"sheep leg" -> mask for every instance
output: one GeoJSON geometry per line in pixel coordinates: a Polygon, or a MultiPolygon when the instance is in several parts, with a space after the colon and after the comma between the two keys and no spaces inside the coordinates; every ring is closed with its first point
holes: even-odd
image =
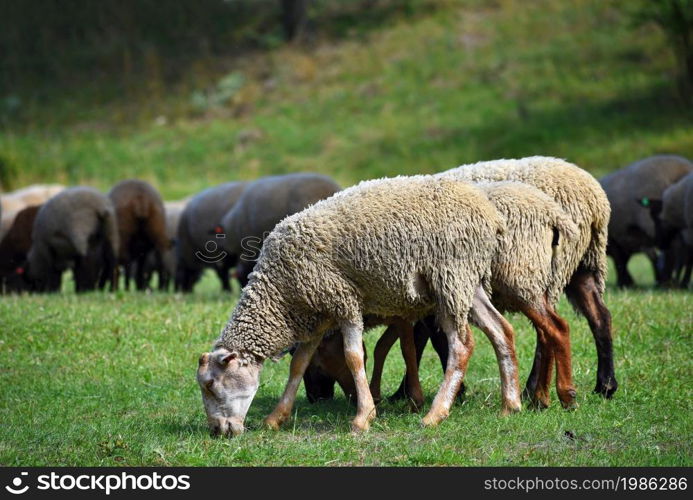
{"type": "Polygon", "coordinates": [[[155,257],[155,264],[158,276],[158,291],[166,291],[168,288],[168,274],[164,264],[163,257],[163,253],[157,249],[154,251],[155,257]]]}
{"type": "Polygon", "coordinates": [[[535,347],[535,353],[531,370],[522,393],[522,400],[532,401],[534,395],[536,391],[536,387],[538,383],[538,374],[541,363],[541,345],[539,339],[540,334],[537,330],[537,343],[535,347]]]}
{"type": "Polygon", "coordinates": [[[143,253],[138,256],[136,260],[135,279],[136,289],[139,291],[143,291],[147,289],[149,284],[145,271],[145,264],[146,254],[143,253]]]}
{"type": "MultiPolygon", "coordinates": [[[[634,281],[627,267],[628,262],[631,256],[631,253],[624,250],[619,246],[611,241],[609,241],[609,253],[613,258],[617,275],[617,286],[620,288],[631,287],[634,285],[634,281]]],[[[655,273],[657,273],[656,268],[655,269],[655,273]]]]}
{"type": "Polygon", "coordinates": [[[552,337],[553,347],[556,363],[556,390],[563,407],[567,409],[573,409],[577,407],[576,395],[577,395],[572,379],[572,363],[570,337],[570,330],[568,322],[558,314],[550,304],[547,304],[547,310],[554,325],[554,330],[558,335],[552,337]]]}
{"type": "Polygon", "coordinates": [[[502,414],[506,415],[521,410],[521,403],[518,376],[517,360],[515,350],[515,336],[513,328],[493,306],[483,288],[478,287],[475,293],[472,305],[471,314],[472,323],[479,327],[486,335],[494,348],[500,371],[502,398],[502,414]]]}
{"type": "Polygon", "coordinates": [[[293,355],[290,365],[290,374],[283,394],[279,402],[272,412],[265,419],[265,423],[270,429],[278,430],[281,425],[290,415],[300,383],[315,351],[320,343],[322,335],[321,334],[318,338],[299,345],[293,355]]]}
{"type": "MultiPolygon", "coordinates": [[[[438,355],[444,372],[447,364],[447,358],[448,348],[447,339],[444,333],[435,325],[433,317],[429,317],[423,321],[430,322],[429,327],[431,344],[438,355]]],[[[462,400],[466,392],[466,384],[463,379],[457,397],[462,400]]]]}
{"type": "Polygon", "coordinates": [[[587,320],[594,337],[598,358],[597,380],[594,392],[600,394],[608,399],[616,392],[618,385],[615,375],[613,359],[611,315],[603,300],[600,290],[593,275],[588,272],[581,271],[574,275],[566,290],[567,297],[575,307],[587,320]]]}
{"type": "Polygon", "coordinates": [[[231,289],[229,275],[229,271],[230,267],[225,263],[220,263],[220,265],[215,265],[214,268],[217,275],[220,281],[222,286],[222,290],[225,292],[231,292],[231,289]]]}
{"type": "Polygon", "coordinates": [[[471,330],[465,322],[456,327],[450,317],[445,317],[441,322],[441,326],[448,339],[448,361],[444,379],[429,411],[422,421],[424,426],[435,426],[447,417],[452,404],[465,374],[469,358],[473,352],[474,342],[471,330]]]}
{"type": "Polygon", "coordinates": [[[414,337],[414,331],[411,322],[401,319],[397,319],[395,324],[399,335],[400,345],[406,368],[406,375],[409,398],[412,411],[418,411],[423,405],[424,401],[423,392],[420,383],[418,371],[418,362],[414,337]]]}
{"type": "Polygon", "coordinates": [[[385,360],[391,348],[394,344],[398,337],[397,329],[394,325],[390,325],[379,339],[374,350],[374,365],[370,385],[370,389],[373,399],[378,404],[381,400],[381,379],[385,360]]]}
{"type": "Polygon", "coordinates": [[[683,275],[679,283],[679,287],[683,289],[687,289],[690,282],[692,272],[693,264],[693,249],[687,246],[687,254],[683,263],[684,271],[683,275]]]}
{"type": "Polygon", "coordinates": [[[131,264],[127,263],[123,265],[124,275],[124,282],[125,290],[129,291],[130,289],[130,280],[132,276],[132,269],[131,264]]]}
{"type": "Polygon", "coordinates": [[[537,342],[535,352],[535,356],[531,372],[526,383],[523,393],[523,397],[531,402],[534,407],[540,409],[548,408],[550,402],[549,390],[551,382],[554,362],[554,357],[548,339],[548,335],[539,324],[533,323],[535,329],[537,334],[537,342]]]}
{"type": "MultiPolygon", "coordinates": [[[[523,312],[542,333],[546,337],[546,341],[542,339],[542,345],[548,340],[549,349],[553,354],[556,366],[556,387],[559,399],[565,408],[573,408],[577,406],[576,399],[576,392],[572,380],[572,371],[569,328],[568,323],[556,313],[552,306],[545,301],[542,308],[529,307],[523,308],[523,312]]],[[[537,390],[537,399],[544,397],[548,398],[548,394],[540,394],[544,391],[548,392],[548,387],[544,388],[546,381],[541,379],[551,375],[548,366],[550,361],[544,358],[544,350],[542,354],[539,382],[537,390]],[[544,377],[540,376],[543,371],[544,377]]]]}
{"type": "MultiPolygon", "coordinates": [[[[431,334],[429,327],[425,323],[425,319],[416,322],[414,326],[414,340],[416,351],[416,357],[417,367],[420,362],[424,350],[431,334]]],[[[407,376],[406,372],[396,392],[391,395],[388,399],[394,401],[409,398],[409,389],[407,386],[407,376]]],[[[447,359],[447,342],[446,339],[444,348],[445,352],[445,356],[447,359]]],[[[445,369],[445,363],[443,363],[443,372],[445,369]]],[[[445,336],[441,332],[441,336],[445,336]]]]}
{"type": "Polygon", "coordinates": [[[353,377],[356,386],[357,400],[357,413],[355,417],[352,421],[351,427],[353,432],[363,432],[368,430],[370,421],[375,418],[376,412],[375,404],[372,398],[365,371],[363,342],[362,337],[363,325],[360,321],[357,323],[347,323],[342,326],[343,339],[346,363],[353,377]]]}

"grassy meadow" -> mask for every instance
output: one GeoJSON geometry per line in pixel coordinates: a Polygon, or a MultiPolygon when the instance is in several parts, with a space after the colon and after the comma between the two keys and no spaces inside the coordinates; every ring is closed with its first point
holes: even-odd
{"type": "MultiPolygon", "coordinates": [[[[122,178],[134,176],[152,181],[167,199],[178,199],[220,182],[299,170],[329,173],[345,186],[365,178],[438,171],[471,161],[538,154],[565,157],[598,176],[647,155],[671,152],[693,158],[693,113],[677,96],[672,70],[674,63],[663,34],[651,26],[634,27],[618,0],[532,1],[446,0],[422,3],[415,15],[392,15],[380,24],[303,44],[278,45],[225,59],[211,57],[189,62],[174,85],[165,80],[154,52],[145,72],[122,79],[95,77],[74,88],[17,88],[12,111],[0,100],[0,163],[5,184],[13,188],[36,182],[93,185],[105,190],[122,178]]],[[[693,465],[693,363],[693,306],[690,292],[653,290],[649,264],[641,257],[630,264],[640,288],[624,292],[609,286],[606,299],[613,315],[616,371],[621,386],[611,402],[592,394],[597,364],[594,343],[587,324],[562,300],[559,310],[572,327],[574,375],[580,407],[571,413],[561,409],[554,392],[550,409],[501,417],[498,372],[491,345],[478,330],[475,353],[470,362],[467,397],[438,428],[424,430],[404,403],[383,403],[369,433],[353,437],[348,426],[355,410],[337,389],[335,401],[309,405],[301,388],[294,414],[279,433],[262,429],[261,421],[277,401],[287,377],[289,358],[265,364],[258,393],[246,419],[250,431],[235,439],[210,438],[195,378],[198,354],[209,349],[239,296],[220,293],[217,278],[208,273],[192,295],[124,292],[75,295],[67,275],[60,295],[2,296],[0,304],[0,465],[245,465],[457,465],[636,466],[693,465]]],[[[525,317],[514,316],[522,378],[528,375],[536,337],[525,317]]],[[[423,356],[421,377],[428,405],[443,377],[438,360],[430,347],[423,356]]],[[[404,366],[396,347],[387,362],[383,382],[384,395],[396,390],[404,366]]],[[[365,335],[370,358],[381,329],[365,335]]]]}
{"type": "MultiPolygon", "coordinates": [[[[123,293],[91,293],[80,297],[69,291],[59,296],[5,297],[0,300],[0,386],[0,465],[53,465],[164,465],[516,465],[557,466],[692,465],[693,438],[691,379],[693,351],[691,293],[638,290],[623,292],[610,289],[606,298],[614,318],[616,372],[621,386],[611,402],[592,394],[596,367],[594,343],[585,321],[575,315],[565,301],[559,308],[571,324],[574,373],[580,408],[571,412],[561,409],[554,392],[550,409],[540,412],[528,409],[509,417],[500,417],[500,389],[495,356],[488,340],[477,330],[477,345],[467,374],[468,392],[464,402],[455,404],[449,418],[436,428],[423,429],[418,415],[410,413],[405,403],[383,403],[369,433],[354,437],[348,425],[356,410],[337,388],[335,401],[309,404],[301,388],[293,415],[279,432],[263,430],[262,419],[278,400],[288,373],[289,357],[265,364],[258,393],[247,417],[248,433],[233,439],[210,438],[195,376],[198,354],[209,349],[238,297],[219,294],[216,278],[209,273],[194,295],[123,293]]],[[[526,318],[514,316],[522,378],[530,369],[536,336],[526,318]]],[[[420,376],[429,405],[443,375],[433,349],[425,351],[420,376]]],[[[386,365],[383,381],[384,395],[395,391],[404,369],[396,346],[386,365]]],[[[374,330],[365,336],[369,357],[381,330],[374,330]]],[[[637,277],[650,278],[643,259],[633,264],[637,277]]]]}
{"type": "Polygon", "coordinates": [[[32,93],[18,87],[14,95],[21,103],[0,133],[0,156],[17,187],[34,182],[88,183],[104,189],[125,177],[136,176],[153,181],[168,199],[176,199],[229,179],[250,179],[266,174],[316,170],[332,174],[346,186],[361,179],[389,175],[434,172],[477,160],[540,154],[564,157],[599,175],[651,154],[670,151],[693,157],[693,114],[677,97],[673,74],[674,60],[662,33],[652,26],[634,27],[622,2],[614,0],[511,1],[450,0],[432,3],[413,17],[389,17],[379,29],[355,31],[352,36],[253,52],[232,60],[201,59],[180,70],[182,77],[168,87],[154,53],[142,74],[119,80],[110,75],[93,76],[74,88],[56,89],[47,83],[32,93]],[[228,97],[221,104],[211,105],[218,96],[228,97]]]}

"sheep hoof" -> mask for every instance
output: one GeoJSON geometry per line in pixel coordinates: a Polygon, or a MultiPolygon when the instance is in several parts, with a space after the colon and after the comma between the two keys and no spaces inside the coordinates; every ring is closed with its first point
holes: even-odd
{"type": "Polygon", "coordinates": [[[424,402],[423,398],[410,398],[409,401],[409,407],[411,412],[414,413],[418,413],[422,408],[424,404],[424,402]]]}
{"type": "Polygon", "coordinates": [[[368,431],[370,426],[368,419],[357,419],[352,420],[351,426],[351,430],[353,434],[360,434],[364,433],[368,431]]]}
{"type": "Polygon", "coordinates": [[[279,417],[271,416],[268,416],[264,421],[265,426],[270,429],[276,431],[278,431],[283,421],[284,420],[279,417]]]}
{"type": "Polygon", "coordinates": [[[616,391],[618,387],[617,381],[613,378],[609,378],[606,382],[598,381],[593,393],[599,394],[607,399],[611,399],[616,391]]]}
{"type": "Polygon", "coordinates": [[[550,405],[550,399],[549,394],[537,391],[529,397],[528,402],[529,407],[535,410],[542,410],[547,409],[550,405]]]}
{"type": "Polygon", "coordinates": [[[433,427],[438,425],[441,421],[445,419],[447,415],[442,415],[436,412],[436,413],[429,412],[422,420],[422,425],[426,427],[433,427]]]}
{"type": "Polygon", "coordinates": [[[559,398],[564,409],[568,410],[572,410],[577,409],[578,405],[576,398],[577,394],[574,388],[568,390],[559,392],[559,398]]]}
{"type": "Polygon", "coordinates": [[[522,408],[521,409],[521,404],[517,404],[513,405],[504,405],[502,409],[501,414],[503,416],[507,416],[521,412],[522,408]]]}

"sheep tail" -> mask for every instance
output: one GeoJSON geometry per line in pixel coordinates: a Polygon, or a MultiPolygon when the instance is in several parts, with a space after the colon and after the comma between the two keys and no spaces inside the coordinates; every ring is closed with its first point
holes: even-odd
{"type": "Polygon", "coordinates": [[[552,246],[555,247],[560,244],[562,239],[571,240],[577,239],[579,236],[579,230],[577,226],[571,218],[561,210],[557,209],[553,215],[553,237],[552,246]]]}
{"type": "Polygon", "coordinates": [[[148,201],[141,196],[137,196],[132,203],[132,212],[135,218],[141,221],[147,219],[149,216],[149,210],[148,201]]]}

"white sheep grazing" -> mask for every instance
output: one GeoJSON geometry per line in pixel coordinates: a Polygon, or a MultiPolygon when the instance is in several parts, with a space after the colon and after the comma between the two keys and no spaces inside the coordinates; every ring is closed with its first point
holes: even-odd
{"type": "MultiPolygon", "coordinates": [[[[280,402],[264,422],[276,429],[290,414],[301,377],[326,329],[338,327],[343,333],[346,362],[356,382],[358,409],[351,428],[355,431],[367,430],[376,411],[364,370],[362,341],[363,317],[369,315],[415,319],[435,313],[449,341],[449,363],[441,386],[423,423],[433,426],[446,417],[461,382],[474,344],[466,321],[473,303],[494,322],[499,317],[481,286],[488,283],[490,265],[504,222],[480,190],[465,183],[424,176],[364,181],[281,221],[265,241],[257,265],[213,351],[201,355],[197,376],[212,433],[242,433],[244,418],[256,392],[263,360],[277,356],[294,343],[300,343],[292,358],[288,383],[280,402]]],[[[499,355],[503,386],[504,408],[509,411],[520,410],[513,331],[506,322],[492,340],[499,355]]]]}
{"type": "MultiPolygon", "coordinates": [[[[574,407],[576,394],[572,379],[571,354],[568,324],[555,312],[555,306],[562,292],[575,270],[575,266],[565,264],[573,261],[566,258],[574,247],[578,236],[578,228],[571,219],[552,198],[531,185],[517,182],[504,181],[493,183],[479,183],[480,187],[505,220],[506,230],[500,239],[498,250],[493,260],[491,281],[493,304],[500,311],[522,311],[543,334],[538,336],[538,347],[542,360],[556,359],[556,383],[558,396],[564,407],[574,407]]],[[[535,393],[530,395],[537,406],[548,407],[551,373],[551,364],[546,362],[539,374],[535,393]]]]}
{"type": "MultiPolygon", "coordinates": [[[[551,197],[529,184],[511,181],[477,183],[504,220],[506,229],[499,238],[499,243],[491,264],[491,277],[492,303],[500,311],[521,311],[536,322],[538,318],[557,318],[554,307],[574,269],[563,269],[563,255],[577,237],[577,227],[570,218],[551,197]]],[[[564,407],[572,407],[575,403],[575,391],[572,381],[569,337],[549,325],[544,327],[545,335],[539,336],[540,352],[547,358],[556,350],[557,370],[557,391],[564,407]]],[[[374,373],[371,383],[372,393],[380,395],[379,381],[385,354],[397,337],[388,330],[378,342],[374,355],[374,373]]],[[[538,384],[535,402],[542,407],[548,405],[550,377],[551,371],[543,372],[538,384]]],[[[415,388],[408,382],[408,392],[411,398],[415,388]]],[[[557,322],[562,326],[566,323],[558,317],[557,322]]],[[[445,364],[444,353],[440,360],[445,364]]],[[[472,311],[482,317],[482,312],[472,311]]],[[[407,377],[411,375],[407,365],[407,377]]]]}
{"type": "MultiPolygon", "coordinates": [[[[535,156],[521,159],[487,161],[456,168],[438,175],[474,182],[511,180],[530,184],[551,197],[572,219],[578,229],[578,235],[570,249],[563,254],[562,265],[564,269],[575,269],[568,281],[565,291],[570,301],[578,312],[585,316],[588,321],[596,343],[598,358],[597,380],[595,392],[610,398],[617,389],[617,382],[614,371],[612,347],[611,316],[603,300],[607,269],[606,250],[610,206],[606,195],[598,182],[587,172],[564,160],[548,157],[535,156]]],[[[535,395],[541,354],[537,350],[533,367],[526,385],[526,393],[535,395]]]]}

